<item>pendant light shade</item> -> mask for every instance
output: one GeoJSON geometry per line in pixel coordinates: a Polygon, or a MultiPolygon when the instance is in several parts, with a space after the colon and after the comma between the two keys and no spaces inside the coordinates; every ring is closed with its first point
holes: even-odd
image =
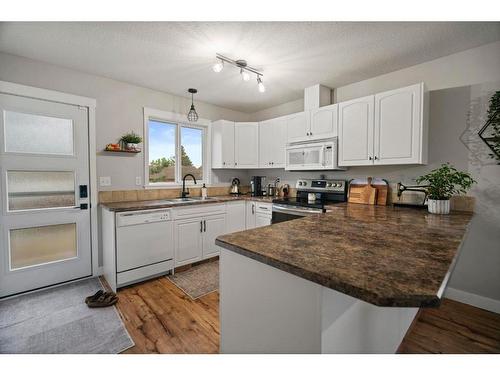
{"type": "Polygon", "coordinates": [[[194,106],[193,95],[197,93],[197,89],[191,88],[190,89],[189,87],[188,92],[191,93],[192,99],[192,103],[189,111],[187,117],[189,122],[195,122],[197,121],[199,117],[196,111],[194,106]]]}

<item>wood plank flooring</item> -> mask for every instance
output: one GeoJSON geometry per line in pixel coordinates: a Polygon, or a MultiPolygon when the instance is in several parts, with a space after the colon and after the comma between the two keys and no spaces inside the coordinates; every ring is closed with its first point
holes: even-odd
{"type": "MultiPolygon", "coordinates": [[[[136,345],[124,353],[217,353],[219,349],[219,296],[217,291],[193,301],[165,277],[156,279],[118,290],[119,299],[117,306],[126,326],[136,345]]],[[[500,353],[500,314],[496,314],[454,301],[445,299],[438,309],[424,309],[418,317],[399,348],[399,353],[500,353]]]]}

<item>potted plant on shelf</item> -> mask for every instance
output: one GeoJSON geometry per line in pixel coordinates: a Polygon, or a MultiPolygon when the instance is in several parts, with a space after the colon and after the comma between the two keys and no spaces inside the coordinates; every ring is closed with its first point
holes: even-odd
{"type": "Polygon", "coordinates": [[[450,210],[450,198],[455,195],[465,194],[476,181],[473,179],[469,173],[459,171],[449,163],[441,165],[439,168],[433,170],[428,174],[418,177],[416,180],[418,184],[424,181],[428,183],[427,191],[428,195],[428,212],[436,214],[449,214],[450,210]]]}
{"type": "Polygon", "coordinates": [[[132,130],[132,132],[126,134],[121,137],[120,141],[124,143],[125,145],[125,149],[128,150],[138,151],[138,144],[142,142],[142,138],[139,135],[135,134],[132,130]]]}

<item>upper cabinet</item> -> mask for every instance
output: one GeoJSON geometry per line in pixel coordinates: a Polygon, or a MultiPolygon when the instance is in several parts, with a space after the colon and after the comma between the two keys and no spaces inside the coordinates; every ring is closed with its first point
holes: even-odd
{"type": "Polygon", "coordinates": [[[423,164],[427,162],[427,122],[423,112],[424,96],[424,87],[422,83],[381,93],[375,95],[375,101],[374,164],[384,165],[397,164],[423,164]]]}
{"type": "Polygon", "coordinates": [[[287,138],[286,119],[282,117],[265,121],[259,123],[259,168],[285,168],[285,152],[287,138]]]}
{"type": "Polygon", "coordinates": [[[339,143],[338,141],[339,157],[338,162],[340,166],[350,166],[369,165],[373,164],[373,152],[374,96],[368,96],[340,103],[338,108],[339,114],[339,143]]]}
{"type": "Polygon", "coordinates": [[[427,160],[427,120],[424,96],[424,86],[423,83],[345,102],[339,104],[339,166],[415,164],[425,164],[427,160]]]}
{"type": "Polygon", "coordinates": [[[234,129],[234,142],[235,168],[259,168],[259,123],[255,122],[236,122],[234,129]]]}
{"type": "Polygon", "coordinates": [[[314,140],[335,137],[337,134],[338,104],[333,104],[302,112],[287,116],[287,142],[290,143],[310,140],[314,140]]]}
{"type": "Polygon", "coordinates": [[[306,116],[306,112],[299,112],[301,113],[296,113],[288,116],[286,121],[287,123],[287,143],[293,142],[300,141],[304,140],[308,138],[309,128],[308,130],[309,124],[306,116]]]}
{"type": "Polygon", "coordinates": [[[334,104],[326,106],[311,110],[308,117],[309,121],[309,137],[312,139],[330,138],[336,136],[337,136],[338,107],[338,104],[334,104]]]}
{"type": "Polygon", "coordinates": [[[230,121],[222,120],[212,122],[212,130],[211,134],[212,140],[212,146],[211,150],[212,158],[212,168],[235,168],[235,123],[230,121]]]}

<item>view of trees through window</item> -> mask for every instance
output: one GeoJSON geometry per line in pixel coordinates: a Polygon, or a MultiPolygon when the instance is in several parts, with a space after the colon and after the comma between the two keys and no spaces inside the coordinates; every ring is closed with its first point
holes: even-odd
{"type": "Polygon", "coordinates": [[[153,120],[149,120],[149,131],[149,183],[176,182],[176,153],[180,155],[181,167],[181,177],[188,173],[193,174],[197,180],[203,180],[203,130],[198,128],[185,127],[174,124],[153,120]],[[180,145],[177,145],[177,131],[180,131],[180,145]]]}

